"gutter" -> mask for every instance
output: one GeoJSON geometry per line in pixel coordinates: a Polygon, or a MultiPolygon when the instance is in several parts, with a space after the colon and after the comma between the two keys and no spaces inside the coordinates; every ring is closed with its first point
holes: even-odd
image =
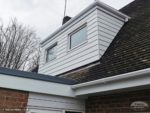
{"type": "Polygon", "coordinates": [[[27,78],[19,76],[14,76],[7,74],[0,74],[0,87],[5,88],[18,90],[31,92],[38,93],[53,95],[61,96],[66,97],[76,98],[78,96],[86,95],[90,94],[99,93],[106,91],[119,90],[119,89],[135,87],[140,86],[150,85],[150,68],[148,68],[146,69],[140,70],[128,73],[118,75],[110,77],[104,78],[97,80],[92,81],[78,84],[74,85],[59,83],[54,82],[30,78],[29,77],[27,78]]]}
{"type": "Polygon", "coordinates": [[[115,14],[123,19],[124,19],[125,23],[126,22],[130,19],[130,17],[122,13],[114,8],[111,7],[104,3],[99,1],[100,0],[96,0],[95,2],[85,9],[83,11],[73,18],[66,23],[53,33],[45,39],[40,43],[42,47],[49,39],[50,39],[55,36],[60,32],[65,29],[69,26],[74,22],[84,15],[85,14],[90,10],[93,8],[94,8],[98,9],[99,8],[95,6],[100,6],[98,7],[105,9],[103,10],[107,10],[112,13],[115,14]]]}
{"type": "Polygon", "coordinates": [[[149,74],[150,76],[150,68],[148,68],[146,69],[140,70],[128,73],[118,75],[114,76],[101,79],[92,81],[79,84],[75,85],[72,85],[72,89],[74,90],[82,88],[96,85],[101,84],[105,84],[109,82],[119,81],[120,80],[129,79],[137,77],[142,77],[142,75],[148,75],[149,74]]]}
{"type": "Polygon", "coordinates": [[[126,23],[131,17],[130,17],[126,15],[114,8],[104,3],[99,0],[96,0],[96,4],[101,7],[105,9],[109,9],[107,10],[119,16],[120,17],[124,18],[126,23]]]}

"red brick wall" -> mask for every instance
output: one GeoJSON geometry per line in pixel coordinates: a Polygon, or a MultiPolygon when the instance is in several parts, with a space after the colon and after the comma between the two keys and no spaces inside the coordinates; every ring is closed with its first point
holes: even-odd
{"type": "MultiPolygon", "coordinates": [[[[104,95],[102,96],[98,95],[100,96],[95,96],[89,97],[86,101],[86,113],[113,113],[117,112],[115,113],[121,112],[119,113],[124,112],[137,112],[130,107],[130,106],[132,102],[137,101],[143,101],[149,104],[150,107],[150,90],[139,90],[141,91],[127,92],[114,94],[104,95]]],[[[149,111],[150,113],[150,108],[147,109],[143,111],[145,111],[145,112],[149,111]]]]}
{"type": "Polygon", "coordinates": [[[13,90],[5,89],[0,88],[0,113],[25,113],[25,110],[24,110],[26,107],[27,106],[28,94],[27,92],[17,91],[13,90]],[[22,109],[22,111],[18,111],[21,109],[22,109]]]}

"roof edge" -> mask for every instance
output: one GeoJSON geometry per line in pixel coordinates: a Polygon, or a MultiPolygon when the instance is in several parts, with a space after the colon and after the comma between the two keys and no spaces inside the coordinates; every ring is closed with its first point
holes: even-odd
{"type": "Polygon", "coordinates": [[[83,83],[76,84],[72,86],[72,89],[75,89],[73,90],[81,88],[95,85],[100,84],[105,84],[105,83],[119,80],[127,79],[135,77],[140,77],[138,76],[150,74],[150,68],[148,68],[146,69],[140,70],[127,73],[114,76],[110,77],[108,77],[100,79],[87,82],[83,83]]]}
{"type": "Polygon", "coordinates": [[[100,0],[98,0],[96,1],[89,6],[85,9],[82,11],[77,15],[71,19],[66,23],[62,26],[49,36],[40,43],[42,45],[52,37],[54,36],[63,29],[76,20],[84,14],[93,8],[97,6],[101,7],[108,10],[109,11],[124,19],[126,23],[130,18],[130,17],[117,10],[114,8],[113,8],[110,6],[104,3],[99,1],[100,0]]]}
{"type": "Polygon", "coordinates": [[[72,85],[76,83],[75,81],[63,78],[61,78],[54,76],[47,75],[34,73],[33,72],[29,72],[17,70],[11,69],[0,67],[0,74],[4,74],[5,75],[18,77],[23,78],[25,78],[37,80],[50,82],[57,83],[61,84],[72,85]]]}
{"type": "Polygon", "coordinates": [[[23,91],[31,93],[36,93],[52,95],[67,97],[75,98],[73,97],[75,97],[74,92],[71,88],[71,85],[65,84],[56,83],[52,82],[43,81],[32,79],[22,77],[6,75],[4,74],[0,74],[0,87],[3,88],[15,90],[23,91]]]}
{"type": "Polygon", "coordinates": [[[96,94],[111,93],[115,91],[115,92],[119,92],[123,90],[127,90],[125,91],[132,90],[136,90],[141,88],[145,88],[150,86],[150,68],[146,68],[148,69],[145,69],[128,73],[123,74],[114,76],[92,81],[84,83],[78,84],[72,86],[72,90],[74,90],[75,94],[75,96],[86,96],[96,94]]]}
{"type": "Polygon", "coordinates": [[[105,9],[106,9],[111,12],[115,14],[120,17],[125,19],[125,22],[129,21],[127,20],[131,18],[132,17],[130,17],[118,10],[104,3],[99,0],[97,0],[96,3],[97,5],[104,8],[105,9]]]}

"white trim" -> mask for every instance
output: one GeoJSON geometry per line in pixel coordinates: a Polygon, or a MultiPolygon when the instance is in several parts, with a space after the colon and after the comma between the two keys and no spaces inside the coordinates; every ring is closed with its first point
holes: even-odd
{"type": "Polygon", "coordinates": [[[65,24],[53,33],[48,37],[41,42],[41,44],[42,48],[45,44],[46,43],[50,42],[49,41],[49,39],[50,39],[56,35],[60,33],[59,32],[66,29],[66,27],[67,29],[69,25],[69,28],[71,24],[72,26],[73,22],[74,22],[78,20],[78,19],[84,15],[85,16],[87,16],[83,14],[90,13],[90,10],[94,9],[93,10],[101,8],[99,9],[103,9],[106,10],[111,13],[112,13],[121,18],[126,22],[126,20],[127,22],[129,18],[130,20],[130,17],[113,8],[109,6],[108,5],[103,3],[99,1],[95,1],[95,2],[85,9],[80,13],[76,16],[70,20],[65,24]]]}
{"type": "MultiPolygon", "coordinates": [[[[84,46],[88,43],[88,39],[86,39],[86,40],[74,47],[69,49],[68,50],[67,52],[69,53],[73,51],[78,48],[78,49],[84,46]]],[[[69,43],[69,45],[70,45],[70,44],[69,43]]]]}
{"type": "Polygon", "coordinates": [[[68,35],[67,44],[68,42],[67,46],[68,45],[67,49],[68,48],[67,52],[68,51],[69,52],[75,49],[88,42],[87,28],[87,22],[83,24],[76,28],[71,31],[68,35]],[[83,29],[84,28],[86,28],[86,33],[87,37],[86,35],[86,40],[79,44],[73,47],[71,47],[71,36],[83,29]]]}
{"type": "Polygon", "coordinates": [[[88,82],[75,85],[72,86],[72,88],[75,92],[76,97],[77,96],[81,95],[85,95],[95,93],[104,92],[109,91],[122,89],[126,88],[130,88],[140,86],[150,85],[150,68],[146,69],[145,69],[137,71],[132,72],[119,75],[114,76],[101,79],[88,82]]]}
{"type": "Polygon", "coordinates": [[[34,79],[20,77],[8,75],[0,74],[0,87],[3,88],[13,89],[18,90],[31,92],[38,93],[53,95],[68,97],[74,97],[86,95],[91,94],[106,92],[109,92],[113,90],[118,90],[122,89],[133,88],[141,86],[146,86],[150,85],[150,68],[146,69],[145,69],[132,72],[114,76],[101,79],[88,82],[74,85],[67,85],[59,83],[50,82],[38,80],[34,80],[34,79]]]}
{"type": "Polygon", "coordinates": [[[58,45],[56,41],[55,43],[54,43],[47,48],[45,50],[45,64],[49,63],[53,61],[57,58],[57,54],[56,56],[57,51],[56,51],[55,52],[55,56],[56,54],[55,58],[54,58],[49,61],[47,61],[48,55],[48,50],[54,48],[52,47],[56,47],[56,50],[57,50],[57,45],[58,45]]]}
{"type": "Polygon", "coordinates": [[[122,80],[120,79],[125,79],[138,76],[144,75],[149,73],[150,75],[150,68],[146,69],[136,71],[123,74],[110,77],[105,78],[92,81],[88,82],[75,85],[72,86],[72,89],[75,89],[87,86],[94,85],[102,83],[106,83],[111,81],[122,80]]]}
{"type": "Polygon", "coordinates": [[[111,12],[125,19],[130,19],[130,17],[126,15],[114,8],[104,3],[99,0],[96,1],[98,5],[99,6],[105,9],[106,9],[111,12]]]}
{"type": "Polygon", "coordinates": [[[37,80],[26,78],[19,77],[13,76],[8,75],[0,74],[0,87],[3,88],[13,89],[18,90],[31,92],[47,94],[54,95],[56,95],[68,97],[75,97],[74,93],[71,88],[70,85],[61,84],[57,83],[50,82],[37,80]]]}

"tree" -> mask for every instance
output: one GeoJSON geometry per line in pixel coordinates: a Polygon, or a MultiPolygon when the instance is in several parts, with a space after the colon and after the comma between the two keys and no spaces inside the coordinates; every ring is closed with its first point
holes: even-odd
{"type": "Polygon", "coordinates": [[[39,39],[36,35],[35,32],[28,27],[18,23],[16,19],[14,19],[10,21],[10,24],[5,27],[4,25],[0,25],[0,66],[12,69],[22,70],[26,70],[30,71],[38,65],[39,55],[39,39]]]}

